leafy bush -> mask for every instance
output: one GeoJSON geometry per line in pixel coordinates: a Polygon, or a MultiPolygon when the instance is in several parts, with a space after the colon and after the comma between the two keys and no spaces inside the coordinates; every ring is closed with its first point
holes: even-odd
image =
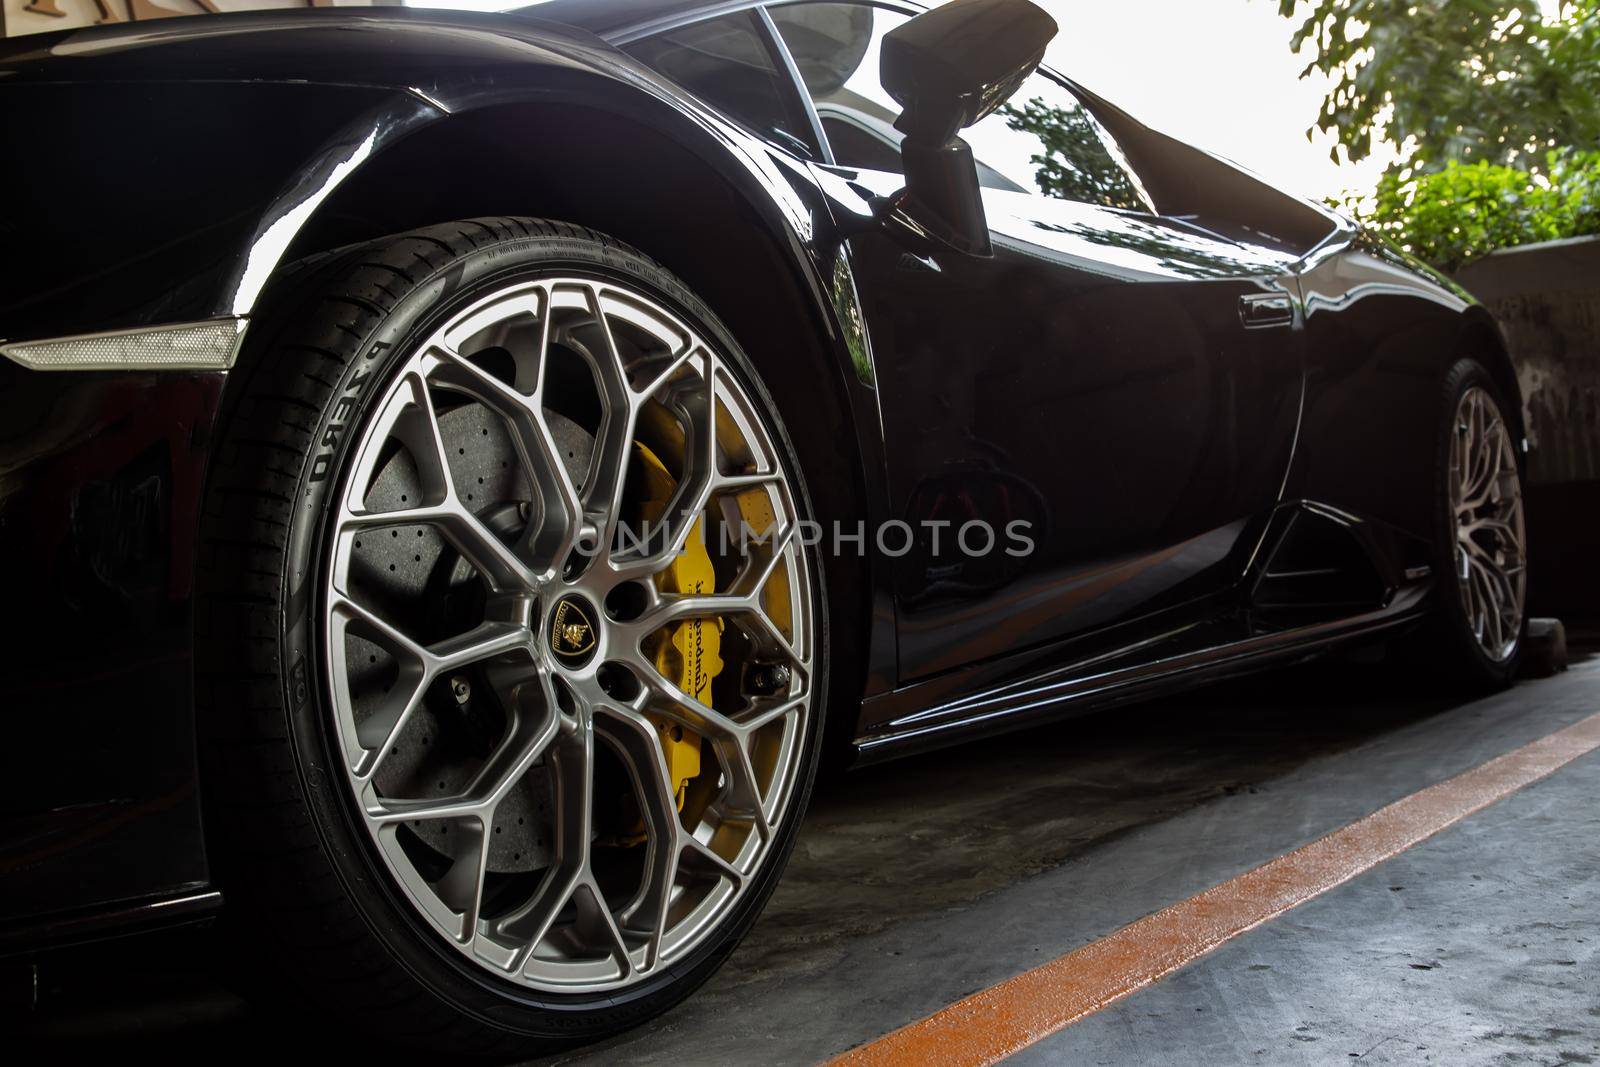
{"type": "Polygon", "coordinates": [[[1297,53],[1307,45],[1312,57],[1302,76],[1316,71],[1331,77],[1331,87],[1316,122],[1352,160],[1364,158],[1378,138],[1402,150],[1403,161],[1390,169],[1420,173],[1441,170],[1447,160],[1509,164],[1538,172],[1541,153],[1550,148],[1600,145],[1600,0],[1298,0],[1278,0],[1279,14],[1299,21],[1289,47],[1297,53]]]}
{"type": "Polygon", "coordinates": [[[1391,171],[1380,178],[1373,202],[1348,204],[1363,222],[1417,256],[1449,271],[1503,247],[1600,233],[1600,152],[1567,151],[1547,152],[1541,174],[1482,161],[1468,165],[1451,160],[1439,171],[1402,178],[1399,171],[1391,171]]]}
{"type": "Polygon", "coordinates": [[[1400,153],[1377,184],[1374,201],[1354,196],[1347,204],[1357,216],[1420,257],[1449,270],[1503,247],[1600,232],[1600,107],[1600,0],[1278,0],[1279,14],[1298,21],[1290,48],[1308,48],[1311,58],[1301,77],[1320,71],[1332,80],[1315,125],[1334,138],[1333,158],[1363,159],[1380,140],[1400,153]]]}

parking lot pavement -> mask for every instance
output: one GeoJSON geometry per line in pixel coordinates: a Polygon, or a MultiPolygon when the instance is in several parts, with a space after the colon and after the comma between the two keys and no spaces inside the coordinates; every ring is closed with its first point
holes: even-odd
{"type": "Polygon", "coordinates": [[[1366,1064],[1591,1063],[1600,1058],[1600,773],[1600,753],[1593,753],[1326,895],[1226,945],[1213,955],[1009,1059],[1010,1064],[1116,1064],[1172,1062],[1318,1064],[1344,1060],[1366,1064]]]}
{"type": "MultiPolygon", "coordinates": [[[[881,770],[828,794],[808,824],[794,868],[756,929],[725,970],[680,1009],[649,1026],[560,1062],[701,1063],[808,1063],[866,1041],[1248,869],[1405,796],[1600,710],[1600,663],[1580,662],[1571,672],[1474,702],[1452,705],[1379,668],[1333,663],[1233,684],[1143,709],[1130,709],[881,770]],[[958,900],[960,884],[979,892],[958,900]]],[[[1166,1055],[1187,1053],[1188,1019],[1172,1020],[1166,1055]]],[[[1575,967],[1564,988],[1575,997],[1594,976],[1575,967]]],[[[1221,1000],[1202,1007],[1227,1028],[1232,1004],[1221,1000]]],[[[1101,1062],[1141,1062],[1146,1057],[1111,1048],[1101,1062]]],[[[1562,914],[1563,901],[1530,899],[1525,906],[1562,914]]],[[[1121,1010],[1136,1012],[1148,989],[1124,1001],[1121,1010]]],[[[1548,860],[1530,853],[1523,862],[1534,868],[1548,860]]],[[[1578,1028],[1596,1021],[1579,1010],[1578,1028]]],[[[1448,911],[1426,921],[1455,922],[1448,911]]]]}
{"type": "MultiPolygon", "coordinates": [[[[1419,789],[1600,710],[1600,663],[1579,661],[1569,673],[1471,703],[1451,702],[1426,683],[1375,665],[1324,663],[1221,685],[1176,699],[1115,710],[856,772],[825,786],[807,820],[791,867],[763,917],[723,971],[684,1005],[648,1026],[555,1063],[809,1063],[872,1038],[1241,872],[1419,789]]],[[[1362,1004],[1332,995],[1361,981],[1361,967],[1382,977],[1383,943],[1441,964],[1426,972],[1407,966],[1392,1000],[1429,988],[1458,1012],[1502,993],[1526,958],[1484,942],[1498,921],[1494,908],[1472,911],[1488,895],[1449,888],[1482,845],[1493,856],[1472,869],[1521,896],[1530,922],[1568,923],[1560,893],[1594,896],[1593,865],[1567,838],[1594,830],[1559,798],[1580,799],[1597,774],[1592,756],[1422,846],[1023,1054],[1118,1062],[1188,1054],[1188,1040],[1216,1041],[1219,1061],[1322,1056],[1367,1034],[1362,1004]],[[1500,969],[1475,991],[1449,981],[1466,968],[1468,941],[1500,969]],[[1540,802],[1551,825],[1537,835],[1516,830],[1515,813],[1540,802]],[[1165,1006],[1160,1027],[1140,1013],[1159,996],[1184,1005],[1187,1015],[1165,1006]],[[1227,963],[1248,951],[1262,952],[1263,972],[1227,963]],[[1271,985],[1279,1000],[1251,1001],[1251,982],[1271,985]],[[1529,844],[1520,852],[1492,832],[1496,825],[1529,844]],[[1441,925],[1464,931],[1457,940],[1423,937],[1441,925]],[[1364,887],[1373,879],[1384,910],[1373,914],[1364,887]],[[1280,1012],[1297,1016],[1282,1035],[1280,1012]],[[1169,1043],[1142,1044],[1158,1031],[1169,1043]]],[[[56,1050],[108,1038],[124,1053],[146,1035],[163,1046],[247,1040],[256,1049],[327,1039],[311,1018],[276,1018],[248,1007],[169,955],[124,949],[117,982],[83,954],[45,970],[46,1005],[29,1030],[56,1050]]],[[[1593,1007],[1594,959],[1555,946],[1575,962],[1522,977],[1551,986],[1539,1016],[1550,1030],[1573,1030],[1579,1051],[1600,1019],[1567,1019],[1566,999],[1586,981],[1593,1007]]],[[[1465,1046],[1483,1058],[1520,1041],[1507,1037],[1465,1046]]],[[[1516,1017],[1516,1001],[1502,999],[1504,1020],[1516,1017]]]]}

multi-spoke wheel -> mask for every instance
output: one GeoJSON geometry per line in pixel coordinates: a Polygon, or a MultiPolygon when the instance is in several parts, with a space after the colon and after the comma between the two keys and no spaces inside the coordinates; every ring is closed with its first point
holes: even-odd
{"type": "Polygon", "coordinates": [[[1490,373],[1474,360],[1461,360],[1447,376],[1439,453],[1440,569],[1444,572],[1435,630],[1448,669],[1470,684],[1502,684],[1512,676],[1525,632],[1526,546],[1518,446],[1490,373]]]}
{"type": "Polygon", "coordinates": [[[1515,653],[1521,633],[1526,582],[1522,496],[1515,447],[1495,400],[1482,386],[1471,385],[1460,396],[1452,430],[1450,469],[1450,490],[1455,529],[1455,576],[1464,608],[1474,636],[1488,658],[1499,664],[1515,653]]]}
{"type": "MultiPolygon", "coordinates": [[[[277,524],[254,529],[253,567],[214,566],[211,602],[231,653],[268,657],[289,707],[240,721],[219,689],[205,713],[219,723],[210,783],[229,812],[230,891],[276,932],[283,927],[282,879],[341,887],[334,907],[354,912],[355,965],[381,954],[402,963],[429,1023],[470,1028],[477,1045],[515,1035],[572,1038],[610,1032],[665,1008],[705,978],[753,920],[786,858],[814,773],[823,686],[822,595],[814,562],[795,533],[808,507],[791,448],[751,366],[708,311],[675,279],[631,250],[570,227],[497,219],[391,238],[325,269],[310,305],[280,309],[279,334],[257,349],[227,432],[235,451],[213,494],[225,502],[237,482],[262,487],[277,524]],[[273,642],[230,597],[263,591],[262,568],[275,557],[283,626],[273,642]],[[319,847],[290,862],[244,837],[268,831],[266,844],[319,847]],[[249,806],[282,788],[280,824],[249,806]]],[[[224,516],[208,522],[207,537],[226,556],[241,526],[224,516]]],[[[212,660],[226,686],[242,665],[212,660]]],[[[304,928],[272,947],[307,941],[304,928]]]]}

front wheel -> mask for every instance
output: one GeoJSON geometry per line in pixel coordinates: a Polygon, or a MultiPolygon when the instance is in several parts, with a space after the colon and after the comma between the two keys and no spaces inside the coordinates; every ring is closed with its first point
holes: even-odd
{"type": "Polygon", "coordinates": [[[1438,658],[1452,680],[1475,688],[1503,686],[1513,678],[1526,634],[1527,559],[1520,456],[1501,395],[1489,372],[1476,360],[1464,359],[1455,364],[1444,381],[1441,429],[1436,457],[1436,506],[1439,517],[1437,557],[1441,574],[1433,628],[1438,658]]]}
{"type": "Polygon", "coordinates": [[[815,772],[825,689],[825,599],[813,553],[793,532],[811,513],[793,449],[755,370],[716,318],[674,277],[638,253],[590,231],[533,220],[493,219],[438,226],[379,241],[319,266],[260,321],[231,391],[207,500],[201,606],[201,703],[211,835],[233,925],[318,1005],[335,1005],[345,1029],[467,1053],[542,1050],[612,1034],[666,1009],[706,979],[752,924],[788,857],[815,772]]]}

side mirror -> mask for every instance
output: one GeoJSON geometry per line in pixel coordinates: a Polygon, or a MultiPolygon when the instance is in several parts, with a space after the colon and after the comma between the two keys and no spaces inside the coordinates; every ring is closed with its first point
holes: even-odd
{"type": "Polygon", "coordinates": [[[1053,18],[1028,0],[951,0],[910,20],[884,37],[880,55],[880,83],[904,110],[895,125],[905,136],[900,148],[908,187],[897,206],[919,229],[959,251],[985,257],[992,252],[976,169],[969,146],[957,134],[993,112],[1016,91],[1042,60],[1045,48],[1058,30],[1053,18]]]}

